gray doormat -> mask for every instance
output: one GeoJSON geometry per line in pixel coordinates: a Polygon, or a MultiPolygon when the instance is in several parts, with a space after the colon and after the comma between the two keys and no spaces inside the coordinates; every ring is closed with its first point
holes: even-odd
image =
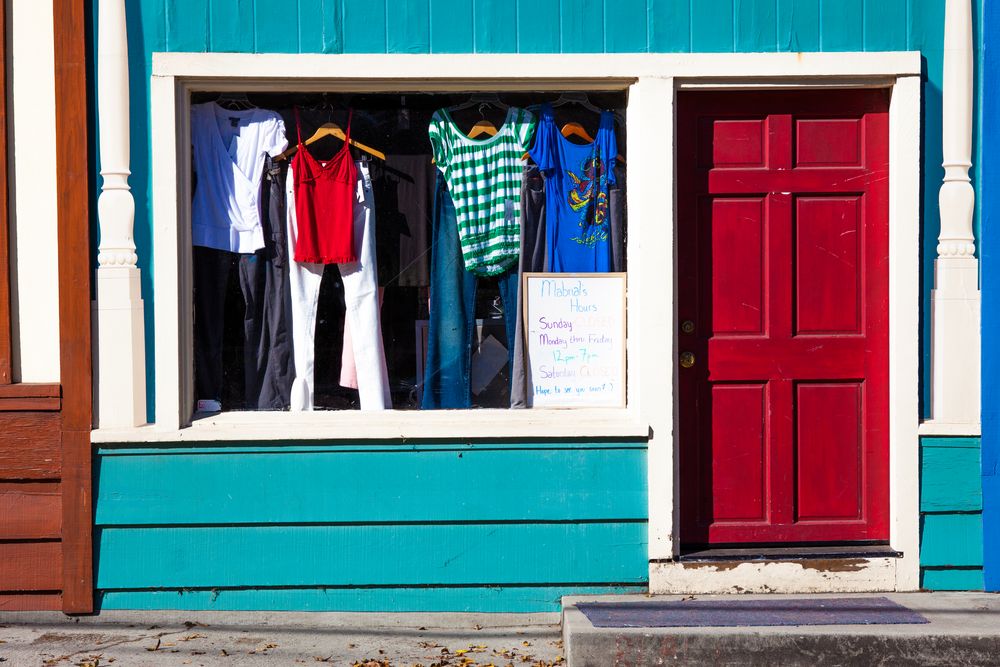
{"type": "Polygon", "coordinates": [[[618,628],[690,627],[741,627],[766,626],[911,624],[922,624],[930,622],[920,614],[883,597],[870,598],[705,600],[621,602],[607,603],[595,602],[576,605],[595,627],[618,628]]]}

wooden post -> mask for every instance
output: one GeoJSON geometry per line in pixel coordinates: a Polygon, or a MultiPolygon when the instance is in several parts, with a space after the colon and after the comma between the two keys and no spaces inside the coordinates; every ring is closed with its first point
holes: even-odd
{"type": "Polygon", "coordinates": [[[53,0],[55,84],[55,101],[58,227],[58,255],[60,358],[62,394],[61,428],[62,554],[62,610],[68,613],[87,613],[93,610],[92,501],[90,432],[92,427],[91,320],[90,302],[89,191],[87,152],[88,136],[85,126],[87,98],[85,31],[85,3],[81,0],[53,0]]]}
{"type": "Polygon", "coordinates": [[[947,0],[944,33],[943,128],[944,181],[939,194],[941,226],[935,266],[935,287],[932,293],[932,417],[935,422],[964,425],[978,425],[980,420],[980,292],[978,284],[978,263],[972,226],[975,195],[968,173],[972,165],[973,77],[972,0],[947,0]]]}
{"type": "Polygon", "coordinates": [[[98,338],[97,399],[97,420],[99,428],[132,427],[146,423],[144,324],[139,272],[133,237],[134,201],[128,184],[130,140],[127,31],[124,0],[99,0],[97,61],[98,77],[98,110],[102,188],[98,203],[100,234],[97,277],[97,334],[98,338]]]}

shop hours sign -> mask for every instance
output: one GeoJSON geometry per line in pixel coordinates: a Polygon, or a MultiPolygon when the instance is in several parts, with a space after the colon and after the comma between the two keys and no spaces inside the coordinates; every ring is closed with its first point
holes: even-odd
{"type": "Polygon", "coordinates": [[[524,273],[523,280],[524,329],[527,373],[527,396],[529,407],[625,407],[625,295],[626,273],[524,273]]]}

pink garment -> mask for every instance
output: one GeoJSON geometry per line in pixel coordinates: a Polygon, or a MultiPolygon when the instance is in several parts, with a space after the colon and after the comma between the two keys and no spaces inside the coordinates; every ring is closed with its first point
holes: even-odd
{"type": "MultiPolygon", "coordinates": [[[[358,382],[357,369],[350,326],[346,317],[344,321],[343,342],[343,347],[341,367],[340,386],[347,388],[358,389],[358,382]]],[[[379,310],[381,310],[384,298],[384,287],[378,287],[378,296],[379,310]]]]}

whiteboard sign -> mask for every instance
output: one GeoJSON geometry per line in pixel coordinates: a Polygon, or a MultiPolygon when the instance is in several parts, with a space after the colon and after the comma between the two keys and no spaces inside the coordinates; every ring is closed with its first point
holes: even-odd
{"type": "Polygon", "coordinates": [[[625,273],[524,273],[523,278],[524,329],[527,360],[527,398],[529,407],[625,407],[625,273]]]}

